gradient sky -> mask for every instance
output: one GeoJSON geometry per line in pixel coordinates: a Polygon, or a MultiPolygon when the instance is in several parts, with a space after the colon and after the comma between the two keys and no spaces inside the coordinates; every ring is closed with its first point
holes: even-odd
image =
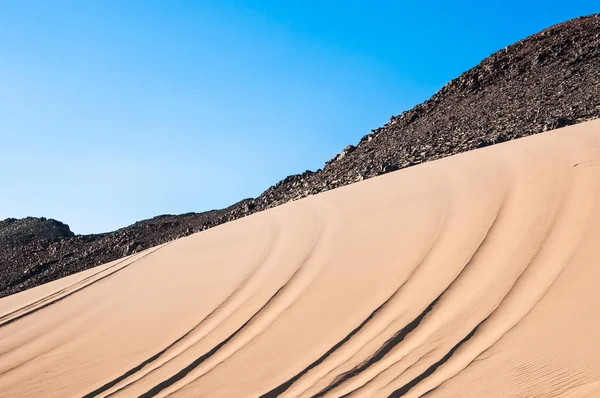
{"type": "Polygon", "coordinates": [[[0,7],[0,217],[45,216],[67,222],[75,233],[105,232],[151,216],[221,208],[243,198],[255,196],[289,174],[318,169],[345,146],[427,98],[449,81],[493,52],[542,29],[571,18],[600,11],[596,1],[507,1],[503,2],[457,1],[315,1],[311,0],[215,1],[55,1],[1,0],[0,7]]]}

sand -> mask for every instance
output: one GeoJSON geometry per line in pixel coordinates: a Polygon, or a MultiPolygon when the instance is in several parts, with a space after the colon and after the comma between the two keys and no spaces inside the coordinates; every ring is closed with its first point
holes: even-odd
{"type": "Polygon", "coordinates": [[[0,397],[136,396],[179,397],[389,397],[600,397],[600,121],[594,121],[486,148],[406,169],[278,207],[0,300],[0,397]]]}

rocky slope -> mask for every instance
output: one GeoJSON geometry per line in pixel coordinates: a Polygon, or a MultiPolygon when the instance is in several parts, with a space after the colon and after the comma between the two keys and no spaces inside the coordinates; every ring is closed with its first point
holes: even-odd
{"type": "Polygon", "coordinates": [[[131,254],[149,247],[200,231],[286,202],[431,160],[600,117],[600,14],[576,19],[552,27],[497,52],[449,83],[429,100],[400,115],[392,117],[389,123],[364,136],[357,145],[350,145],[320,170],[290,176],[271,187],[257,198],[244,200],[222,210],[173,216],[159,216],[107,234],[74,236],[64,224],[51,220],[40,219],[8,220],[0,222],[0,297],[10,294],[131,254]]]}

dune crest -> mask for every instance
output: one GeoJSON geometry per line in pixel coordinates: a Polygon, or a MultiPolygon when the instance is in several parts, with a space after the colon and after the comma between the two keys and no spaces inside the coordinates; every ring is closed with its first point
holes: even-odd
{"type": "Polygon", "coordinates": [[[145,397],[343,397],[465,397],[600,396],[600,316],[600,266],[600,121],[593,121],[416,166],[274,208],[0,300],[0,397],[26,396],[145,397]]]}

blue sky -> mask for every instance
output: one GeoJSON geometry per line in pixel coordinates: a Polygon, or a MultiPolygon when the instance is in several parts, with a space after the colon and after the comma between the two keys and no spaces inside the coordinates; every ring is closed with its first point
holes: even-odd
{"type": "Polygon", "coordinates": [[[65,221],[76,234],[109,231],[151,216],[221,208],[245,197],[253,197],[287,175],[318,168],[346,146],[403,111],[428,98],[444,84],[495,51],[551,25],[581,15],[600,11],[595,1],[446,2],[269,0],[227,1],[59,1],[4,0],[0,2],[0,168],[0,217],[44,216],[65,221]]]}

